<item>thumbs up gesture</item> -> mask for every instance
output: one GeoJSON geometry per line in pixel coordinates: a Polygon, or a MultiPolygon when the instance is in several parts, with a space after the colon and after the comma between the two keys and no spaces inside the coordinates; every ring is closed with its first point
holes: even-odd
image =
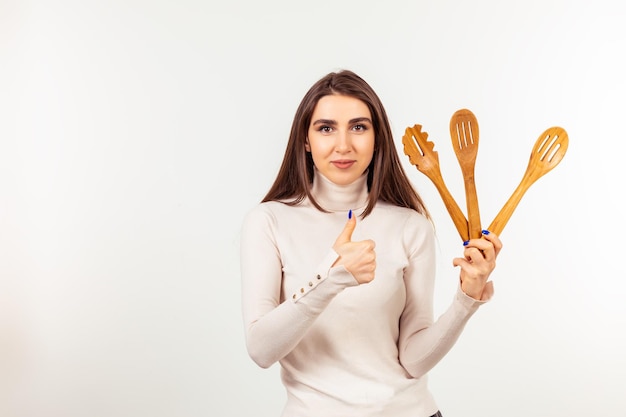
{"type": "Polygon", "coordinates": [[[376,266],[375,243],[373,240],[367,240],[352,242],[352,235],[356,227],[356,216],[352,215],[348,220],[344,228],[334,243],[333,248],[339,257],[332,266],[338,266],[343,265],[346,270],[352,274],[359,284],[369,283],[374,279],[376,266]]]}

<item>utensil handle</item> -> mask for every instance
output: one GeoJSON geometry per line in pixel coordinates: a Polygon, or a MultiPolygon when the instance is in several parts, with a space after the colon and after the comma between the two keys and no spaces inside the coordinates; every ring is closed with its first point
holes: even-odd
{"type": "Polygon", "coordinates": [[[469,237],[473,239],[480,238],[482,234],[482,230],[479,209],[476,187],[473,172],[472,175],[468,176],[465,180],[466,201],[468,218],[467,220],[469,237]]]}
{"type": "Polygon", "coordinates": [[[498,235],[500,235],[506,225],[510,219],[514,211],[518,205],[526,191],[527,191],[531,183],[522,180],[515,190],[491,223],[488,230],[498,235]]]}
{"type": "Polygon", "coordinates": [[[445,184],[433,181],[433,183],[437,189],[452,220],[463,242],[469,240],[468,227],[468,222],[458,204],[445,185],[445,184]]]}

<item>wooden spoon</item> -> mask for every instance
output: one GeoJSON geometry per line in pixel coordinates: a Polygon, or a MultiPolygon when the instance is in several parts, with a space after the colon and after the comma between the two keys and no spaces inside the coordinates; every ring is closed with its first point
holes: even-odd
{"type": "Polygon", "coordinates": [[[417,169],[428,177],[433,183],[437,189],[463,241],[469,240],[467,220],[453,197],[446,186],[441,173],[439,163],[437,151],[433,151],[434,143],[427,140],[429,134],[421,131],[422,126],[417,124],[412,127],[407,127],[404,135],[402,139],[404,146],[404,152],[409,158],[410,163],[416,166],[417,169]]]}
{"type": "Polygon", "coordinates": [[[482,232],[478,202],[474,176],[474,171],[479,141],[479,129],[477,119],[470,110],[462,109],[455,112],[450,121],[450,133],[453,147],[462,171],[465,187],[468,222],[468,230],[469,238],[481,238],[482,232]]]}
{"type": "Polygon", "coordinates": [[[568,146],[568,136],[566,131],[559,127],[551,127],[543,132],[534,145],[526,171],[520,183],[503,207],[489,226],[488,230],[499,235],[501,233],[524,194],[535,181],[558,165],[566,153],[568,146]]]}

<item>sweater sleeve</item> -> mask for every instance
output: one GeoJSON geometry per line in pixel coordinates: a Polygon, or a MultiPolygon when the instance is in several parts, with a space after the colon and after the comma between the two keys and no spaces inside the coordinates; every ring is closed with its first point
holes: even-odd
{"type": "Polygon", "coordinates": [[[399,353],[400,362],[410,375],[417,378],[425,374],[435,366],[450,350],[458,339],[469,319],[485,301],[477,301],[463,293],[459,286],[451,304],[438,319],[434,322],[433,305],[436,260],[434,231],[432,226],[425,218],[411,216],[405,228],[404,242],[409,255],[409,263],[404,272],[404,279],[407,292],[406,305],[400,320],[399,353]]]}
{"type": "Polygon", "coordinates": [[[315,320],[338,293],[347,287],[357,285],[356,279],[342,266],[330,268],[338,256],[331,248],[324,259],[321,260],[313,277],[309,277],[308,285],[295,294],[289,294],[283,302],[281,298],[282,266],[280,251],[276,239],[276,219],[271,211],[261,205],[246,215],[242,228],[240,252],[242,288],[242,310],[245,329],[246,343],[249,355],[260,367],[267,368],[288,354],[304,336],[315,320]]]}

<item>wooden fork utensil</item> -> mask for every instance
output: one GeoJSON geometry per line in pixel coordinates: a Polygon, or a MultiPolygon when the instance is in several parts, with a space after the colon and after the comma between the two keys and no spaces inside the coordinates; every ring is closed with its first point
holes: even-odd
{"type": "Polygon", "coordinates": [[[567,133],[563,128],[557,127],[551,127],[543,132],[537,140],[532,150],[527,168],[521,182],[487,229],[499,235],[502,231],[509,220],[524,194],[535,181],[557,166],[562,159],[566,152],[568,147],[568,137],[567,133]]]}

